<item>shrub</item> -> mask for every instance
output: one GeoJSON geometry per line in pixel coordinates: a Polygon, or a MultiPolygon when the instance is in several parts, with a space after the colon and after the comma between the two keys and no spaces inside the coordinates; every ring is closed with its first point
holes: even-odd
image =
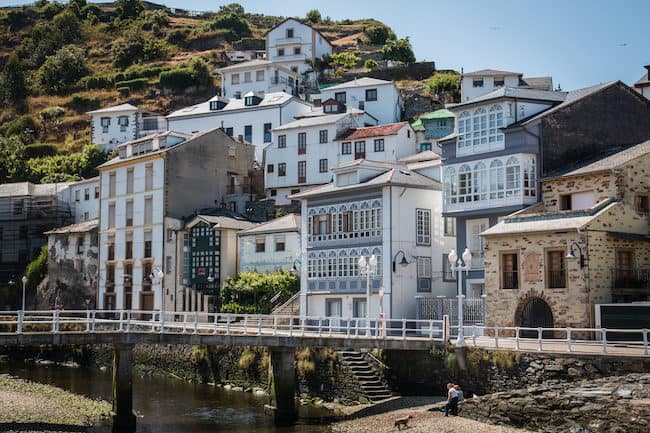
{"type": "Polygon", "coordinates": [[[141,24],[141,28],[148,31],[153,30],[154,26],[161,27],[167,27],[169,24],[169,17],[167,13],[163,10],[153,10],[151,11],[146,11],[141,15],[140,20],[141,24]]]}
{"type": "Polygon", "coordinates": [[[229,30],[229,35],[227,36],[227,40],[232,41],[238,40],[244,37],[248,37],[252,36],[252,32],[248,23],[243,17],[233,12],[223,14],[219,13],[209,25],[210,30],[224,29],[229,30]]]}
{"type": "Polygon", "coordinates": [[[169,43],[176,45],[184,45],[190,33],[189,29],[184,28],[182,29],[175,29],[171,31],[168,35],[167,39],[169,43]]]}
{"type": "MultiPolygon", "coordinates": [[[[169,52],[169,47],[164,41],[142,32],[140,30],[131,28],[120,38],[116,40],[113,44],[112,52],[113,60],[116,66],[125,67],[141,61],[149,61],[163,58],[167,56],[169,52]]],[[[121,81],[117,78],[116,81],[121,81]]]]}
{"type": "Polygon", "coordinates": [[[1,130],[6,137],[16,136],[20,138],[24,144],[33,142],[33,139],[38,128],[32,116],[28,115],[22,115],[2,125],[1,130]]]}
{"type": "Polygon", "coordinates": [[[196,58],[191,61],[188,67],[180,68],[164,71],[160,75],[160,87],[171,90],[175,93],[179,93],[192,86],[207,87],[212,85],[212,79],[206,62],[200,58],[196,58]]]}
{"type": "Polygon", "coordinates": [[[444,92],[450,92],[454,100],[459,100],[460,96],[460,75],[455,73],[434,73],[426,82],[430,92],[436,94],[444,92]]]}
{"type": "MultiPolygon", "coordinates": [[[[299,290],[299,277],[287,271],[281,271],[273,273],[263,274],[255,272],[245,272],[229,278],[225,281],[221,289],[222,299],[225,309],[227,305],[234,304],[247,311],[253,313],[269,313],[271,309],[270,299],[279,292],[280,296],[278,303],[286,301],[288,299],[299,290]]],[[[234,306],[228,308],[236,309],[234,306]]]]}
{"type": "Polygon", "coordinates": [[[43,143],[38,143],[25,146],[24,151],[24,157],[27,159],[34,158],[38,158],[57,155],[59,150],[55,144],[43,143]]]}
{"type": "Polygon", "coordinates": [[[100,107],[101,103],[99,97],[89,97],[84,95],[78,94],[73,94],[71,101],[68,105],[77,112],[82,113],[88,111],[94,110],[100,107]]]}
{"type": "Polygon", "coordinates": [[[20,58],[14,53],[9,58],[3,69],[2,73],[0,76],[0,96],[5,104],[13,104],[22,101],[24,101],[27,95],[27,86],[25,72],[20,58]]]}
{"type": "Polygon", "coordinates": [[[56,30],[61,36],[63,44],[69,44],[77,42],[81,39],[81,25],[76,15],[71,10],[65,10],[54,17],[53,23],[56,30]]]}
{"type": "Polygon", "coordinates": [[[158,77],[161,72],[169,69],[168,67],[156,66],[139,66],[133,65],[126,70],[122,75],[122,73],[119,75],[124,77],[119,81],[127,80],[131,80],[139,78],[143,78],[158,77]]]}
{"type": "Polygon", "coordinates": [[[91,76],[85,77],[81,80],[81,84],[88,90],[99,89],[106,89],[114,87],[114,80],[113,75],[100,75],[98,76],[91,76]]]}
{"type": "Polygon", "coordinates": [[[141,0],[116,0],[115,5],[118,17],[123,20],[138,17],[144,10],[144,6],[141,0]]]}
{"type": "Polygon", "coordinates": [[[380,25],[375,26],[370,26],[364,29],[364,32],[368,39],[369,44],[376,45],[385,45],[388,39],[395,39],[396,37],[394,33],[391,29],[386,26],[380,25]]]}
{"type": "Polygon", "coordinates": [[[51,20],[54,16],[58,14],[65,9],[65,5],[61,3],[57,2],[46,2],[38,11],[41,17],[47,20],[51,20]]]}
{"type": "Polygon", "coordinates": [[[3,161],[0,165],[0,183],[11,182],[15,182],[25,180],[27,173],[27,168],[24,155],[25,150],[25,146],[19,137],[10,137],[8,138],[0,137],[0,161],[3,161]]]}
{"type": "Polygon", "coordinates": [[[43,64],[47,57],[52,55],[64,45],[63,38],[54,25],[47,22],[37,22],[32,28],[30,32],[30,37],[25,43],[23,51],[28,53],[30,65],[35,68],[39,67],[43,64]]]}
{"type": "Polygon", "coordinates": [[[361,58],[351,52],[342,52],[340,53],[335,53],[330,56],[330,64],[335,67],[341,67],[349,69],[355,67],[361,60],[361,58]]]}
{"type": "Polygon", "coordinates": [[[239,368],[245,371],[250,370],[254,365],[257,358],[257,354],[249,347],[246,347],[242,353],[238,362],[239,368]]]}
{"type": "Polygon", "coordinates": [[[306,18],[309,22],[314,24],[319,23],[322,21],[321,13],[316,9],[312,9],[307,12],[306,17],[306,18]]]}
{"type": "Polygon", "coordinates": [[[364,63],[364,67],[371,70],[376,68],[378,65],[378,63],[373,59],[367,59],[364,63]]]}
{"type": "Polygon", "coordinates": [[[63,116],[65,112],[64,108],[59,106],[51,106],[42,110],[39,114],[40,119],[42,122],[46,122],[54,120],[59,118],[63,116]]]}
{"type": "Polygon", "coordinates": [[[37,76],[37,80],[41,89],[47,92],[60,93],[68,89],[79,81],[84,76],[88,74],[89,70],[86,64],[85,55],[82,49],[73,45],[69,45],[62,48],[54,55],[47,58],[45,62],[38,71],[37,76]]]}
{"type": "Polygon", "coordinates": [[[38,286],[47,274],[48,249],[47,245],[43,245],[37,257],[26,266],[25,275],[27,278],[26,288],[30,291],[35,291],[38,286]]]}
{"type": "Polygon", "coordinates": [[[383,59],[388,60],[399,61],[407,64],[415,62],[415,56],[408,37],[396,40],[389,39],[382,49],[381,51],[383,59]]]}
{"type": "Polygon", "coordinates": [[[141,90],[145,88],[148,84],[148,80],[145,78],[137,78],[135,79],[117,82],[115,84],[117,88],[122,88],[126,87],[130,90],[141,90]]]}
{"type": "Polygon", "coordinates": [[[132,90],[128,87],[117,87],[116,91],[117,90],[120,96],[125,97],[130,95],[130,90],[132,90]]]}

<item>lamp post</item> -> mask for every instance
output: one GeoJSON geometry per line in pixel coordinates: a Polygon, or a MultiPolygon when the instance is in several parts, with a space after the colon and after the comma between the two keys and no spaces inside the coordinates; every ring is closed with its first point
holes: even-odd
{"type": "Polygon", "coordinates": [[[163,282],[164,274],[160,268],[156,267],[153,268],[150,276],[152,283],[160,285],[161,301],[161,314],[164,314],[165,308],[165,296],[163,290],[163,282]]]}
{"type": "Polygon", "coordinates": [[[297,258],[297,259],[294,260],[292,264],[291,272],[295,274],[299,273],[301,265],[301,260],[297,258]]]}
{"type": "Polygon", "coordinates": [[[399,261],[399,265],[403,268],[407,267],[410,264],[406,258],[404,251],[400,250],[395,255],[393,259],[392,266],[393,272],[395,273],[396,272],[397,264],[398,264],[397,259],[400,254],[402,255],[402,259],[399,261]]]}
{"type": "Polygon", "coordinates": [[[22,282],[22,309],[23,313],[25,311],[26,295],[26,285],[28,281],[28,278],[25,276],[23,276],[21,280],[22,282]]]}
{"type": "Polygon", "coordinates": [[[363,256],[359,257],[358,264],[360,275],[366,276],[366,316],[367,320],[366,329],[366,335],[369,336],[370,334],[370,303],[371,285],[371,281],[372,277],[376,274],[377,268],[377,258],[373,253],[368,260],[363,256]]]}
{"type": "Polygon", "coordinates": [[[575,254],[574,250],[574,246],[578,248],[579,254],[579,264],[582,269],[585,265],[585,258],[583,254],[582,250],[578,243],[572,240],[569,246],[569,252],[566,257],[568,259],[574,260],[578,258],[575,254]]]}
{"type": "Polygon", "coordinates": [[[448,259],[450,266],[450,268],[456,275],[458,291],[458,335],[456,343],[456,347],[463,347],[464,345],[463,303],[462,278],[462,271],[468,272],[471,266],[472,254],[467,247],[462,254],[462,261],[457,255],[457,254],[453,248],[448,255],[448,259]]]}

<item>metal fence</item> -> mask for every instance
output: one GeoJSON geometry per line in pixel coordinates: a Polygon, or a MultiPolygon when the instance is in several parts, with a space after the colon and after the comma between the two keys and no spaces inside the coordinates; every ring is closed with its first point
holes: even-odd
{"type": "MultiPolygon", "coordinates": [[[[446,297],[416,297],[416,319],[423,320],[441,320],[445,316],[449,317],[450,323],[454,324],[458,324],[458,299],[446,297]]],[[[463,315],[464,323],[468,326],[476,325],[481,327],[485,322],[485,298],[468,298],[463,300],[463,315]]]]}

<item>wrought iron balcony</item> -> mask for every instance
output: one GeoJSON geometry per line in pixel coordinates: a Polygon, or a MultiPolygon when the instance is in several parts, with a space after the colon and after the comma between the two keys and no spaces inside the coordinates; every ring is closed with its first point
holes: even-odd
{"type": "Polygon", "coordinates": [[[519,284],[519,280],[518,271],[502,271],[502,289],[518,289],[519,284]]]}

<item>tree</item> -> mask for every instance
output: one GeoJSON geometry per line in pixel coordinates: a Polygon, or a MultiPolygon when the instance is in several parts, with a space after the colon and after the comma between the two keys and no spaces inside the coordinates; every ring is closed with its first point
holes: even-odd
{"type": "Polygon", "coordinates": [[[29,39],[26,44],[25,51],[30,56],[30,63],[33,68],[37,68],[41,66],[47,57],[52,55],[64,45],[62,36],[52,23],[44,22],[37,22],[31,30],[29,39]]]}
{"type": "Polygon", "coordinates": [[[60,119],[65,113],[64,108],[59,106],[50,106],[41,111],[39,114],[40,119],[43,126],[44,132],[46,135],[50,127],[57,129],[59,128],[61,122],[60,119]]]}
{"type": "Polygon", "coordinates": [[[0,161],[3,161],[0,165],[0,184],[2,183],[15,182],[25,180],[27,169],[24,157],[25,146],[19,138],[15,136],[13,137],[0,137],[0,161]]]}
{"type": "Polygon", "coordinates": [[[378,63],[373,59],[367,59],[364,63],[364,67],[371,70],[377,67],[378,65],[378,63]]]}
{"type": "Polygon", "coordinates": [[[218,13],[221,14],[233,13],[237,15],[244,15],[245,11],[243,6],[241,4],[237,3],[229,3],[231,4],[223,5],[219,6],[219,10],[218,13]]]}
{"type": "Polygon", "coordinates": [[[459,100],[460,96],[460,75],[456,73],[444,73],[436,72],[427,80],[427,84],[431,93],[438,94],[445,92],[451,93],[452,99],[454,101],[459,100]]]}
{"type": "Polygon", "coordinates": [[[141,0],[116,0],[115,4],[118,16],[121,20],[137,18],[144,10],[144,6],[141,0]]]}
{"type": "Polygon", "coordinates": [[[112,53],[114,65],[121,67],[126,67],[136,62],[153,60],[165,57],[169,53],[168,45],[162,40],[152,37],[138,29],[134,28],[130,28],[122,36],[113,43],[112,53]]]}
{"type": "Polygon", "coordinates": [[[225,281],[221,289],[222,311],[237,313],[243,312],[269,314],[272,306],[269,300],[279,293],[278,304],[284,302],[300,289],[299,277],[295,274],[286,271],[264,274],[253,272],[245,272],[229,278],[225,281]]]}
{"type": "Polygon", "coordinates": [[[400,61],[407,64],[415,62],[415,56],[408,37],[396,40],[388,40],[381,51],[383,59],[388,60],[400,61]]]}
{"type": "Polygon", "coordinates": [[[369,43],[373,45],[384,45],[388,39],[395,39],[396,37],[394,33],[391,29],[386,26],[380,25],[370,26],[364,29],[364,33],[366,34],[369,43]]]}
{"type": "Polygon", "coordinates": [[[351,52],[345,52],[335,53],[330,56],[330,64],[335,67],[342,67],[348,69],[354,68],[361,60],[361,58],[351,52]]]}
{"type": "Polygon", "coordinates": [[[223,14],[219,13],[209,25],[210,30],[225,29],[230,31],[230,35],[226,38],[230,41],[240,40],[244,37],[248,37],[253,36],[248,21],[240,15],[232,12],[223,14]]]}
{"type": "Polygon", "coordinates": [[[55,55],[48,57],[45,62],[38,71],[37,78],[40,87],[44,92],[59,93],[65,91],[78,82],[81,78],[90,72],[86,64],[84,51],[79,47],[72,45],[68,45],[57,51],[55,55]]]}
{"type": "Polygon", "coordinates": [[[322,20],[321,14],[317,9],[313,9],[309,11],[308,11],[306,15],[306,19],[310,22],[314,24],[320,23],[322,20]]]}
{"type": "Polygon", "coordinates": [[[18,104],[26,99],[28,92],[25,74],[22,63],[19,57],[14,53],[9,58],[3,69],[0,79],[0,83],[1,89],[0,93],[5,103],[9,105],[14,104],[18,104]]]}
{"type": "Polygon", "coordinates": [[[54,17],[53,23],[56,30],[61,36],[63,44],[71,44],[77,42],[81,39],[81,25],[76,15],[70,10],[65,10],[54,17]]]}
{"type": "Polygon", "coordinates": [[[212,85],[213,81],[212,77],[210,73],[209,67],[205,60],[199,57],[192,59],[189,65],[194,81],[197,86],[204,87],[202,86],[208,87],[212,85]]]}

